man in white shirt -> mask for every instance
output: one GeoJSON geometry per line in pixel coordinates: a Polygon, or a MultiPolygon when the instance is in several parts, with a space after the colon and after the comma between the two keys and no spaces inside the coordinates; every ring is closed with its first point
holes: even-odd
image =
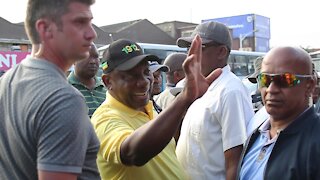
{"type": "Polygon", "coordinates": [[[251,98],[242,82],[236,75],[231,72],[230,67],[227,63],[231,48],[231,44],[232,40],[228,29],[225,25],[215,22],[208,22],[198,25],[190,37],[179,38],[177,42],[178,46],[183,47],[189,47],[191,42],[198,33],[202,40],[202,55],[201,72],[205,76],[217,68],[222,68],[222,74],[210,86],[204,95],[198,99],[189,107],[182,124],[181,132],[176,151],[177,156],[179,161],[191,179],[212,179],[216,180],[223,179],[235,179],[237,167],[242,149],[244,143],[246,139],[246,126],[248,122],[254,114],[251,101],[251,98]]]}

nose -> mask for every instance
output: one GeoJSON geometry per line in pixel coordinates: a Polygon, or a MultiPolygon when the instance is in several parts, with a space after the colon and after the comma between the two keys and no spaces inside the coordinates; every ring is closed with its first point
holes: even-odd
{"type": "Polygon", "coordinates": [[[159,84],[161,80],[161,76],[154,76],[154,83],[159,84]]]}
{"type": "Polygon", "coordinates": [[[280,88],[274,81],[271,81],[269,85],[266,90],[266,92],[271,93],[275,93],[279,92],[280,88]]]}
{"type": "Polygon", "coordinates": [[[143,88],[144,88],[150,85],[151,81],[150,82],[150,77],[143,75],[141,76],[137,79],[137,86],[143,88]]]}
{"type": "Polygon", "coordinates": [[[85,33],[85,38],[89,40],[94,40],[97,36],[97,34],[92,25],[91,23],[90,26],[89,26],[87,31],[85,33]]]}
{"type": "Polygon", "coordinates": [[[93,57],[89,57],[89,63],[92,64],[99,64],[99,62],[97,58],[93,57]]]}

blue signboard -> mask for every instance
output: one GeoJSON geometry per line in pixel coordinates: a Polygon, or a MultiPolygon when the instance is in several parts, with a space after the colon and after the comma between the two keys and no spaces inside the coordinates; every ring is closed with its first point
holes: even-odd
{"type": "Polygon", "coordinates": [[[260,52],[268,52],[269,50],[269,39],[265,38],[257,38],[259,37],[255,38],[255,51],[260,52]]]}
{"type": "Polygon", "coordinates": [[[224,24],[230,28],[231,30],[232,28],[233,35],[232,33],[233,38],[238,38],[242,37],[242,40],[248,37],[254,37],[255,39],[255,51],[261,52],[265,52],[269,51],[270,28],[270,18],[265,17],[260,15],[252,14],[247,14],[243,15],[235,16],[219,18],[212,19],[202,20],[202,22],[212,21],[216,21],[224,24]]]}
{"type": "Polygon", "coordinates": [[[239,38],[240,34],[242,34],[242,36],[246,35],[246,37],[251,37],[253,36],[254,26],[254,15],[252,14],[245,14],[247,15],[233,16],[229,17],[219,18],[212,19],[202,20],[202,22],[212,21],[216,21],[224,24],[233,30],[233,37],[235,38],[239,38]]]}
{"type": "Polygon", "coordinates": [[[266,38],[270,39],[270,18],[265,17],[263,16],[252,14],[246,14],[244,15],[235,16],[220,18],[202,20],[202,22],[213,21],[221,22],[233,30],[233,37],[235,38],[239,38],[241,33],[242,36],[249,37],[253,37],[253,36],[257,37],[266,38]]]}
{"type": "Polygon", "coordinates": [[[255,33],[256,38],[257,37],[270,39],[270,19],[266,17],[258,15],[255,15],[255,24],[254,22],[255,29],[259,30],[255,33]]]}

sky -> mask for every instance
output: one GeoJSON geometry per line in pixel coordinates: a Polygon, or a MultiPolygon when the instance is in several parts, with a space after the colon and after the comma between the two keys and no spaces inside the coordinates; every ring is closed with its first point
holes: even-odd
{"type": "MultiPolygon", "coordinates": [[[[107,25],[140,19],[147,19],[154,24],[169,21],[179,21],[197,23],[201,23],[201,20],[219,18],[247,14],[256,14],[268,17],[270,18],[270,30],[271,32],[270,47],[290,45],[291,46],[301,46],[305,48],[320,48],[320,23],[319,6],[316,0],[225,0],[161,0],[157,1],[151,0],[96,0],[96,2],[91,8],[94,18],[93,23],[98,26],[102,26],[107,25]]],[[[4,2],[0,11],[0,17],[1,17],[13,23],[16,23],[24,21],[27,0],[9,0],[4,2]]]]}

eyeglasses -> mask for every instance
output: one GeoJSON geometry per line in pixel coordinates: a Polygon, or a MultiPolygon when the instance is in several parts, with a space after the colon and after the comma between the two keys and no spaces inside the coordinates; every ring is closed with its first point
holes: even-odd
{"type": "MultiPolygon", "coordinates": [[[[210,47],[216,47],[224,45],[223,44],[212,41],[211,42],[204,44],[202,44],[202,51],[207,48],[210,47]]],[[[189,51],[190,47],[191,46],[187,47],[187,51],[189,51]]]]}
{"type": "Polygon", "coordinates": [[[206,44],[202,44],[202,49],[204,49],[210,47],[217,47],[223,45],[223,44],[212,41],[213,42],[210,42],[206,44]]]}
{"type": "Polygon", "coordinates": [[[312,75],[300,75],[288,73],[280,74],[274,74],[260,73],[257,77],[257,81],[260,88],[265,87],[269,87],[272,81],[274,83],[279,87],[284,88],[292,87],[297,85],[300,84],[303,79],[307,78],[311,78],[314,76],[312,75]]]}

